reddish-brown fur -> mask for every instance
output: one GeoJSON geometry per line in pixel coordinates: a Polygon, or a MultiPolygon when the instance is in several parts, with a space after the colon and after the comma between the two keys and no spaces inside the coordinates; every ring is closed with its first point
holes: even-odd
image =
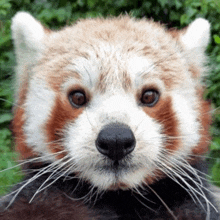
{"type": "Polygon", "coordinates": [[[20,153],[20,157],[21,159],[25,159],[30,158],[36,156],[36,153],[35,153],[28,147],[26,143],[25,144],[26,138],[23,130],[23,126],[25,122],[24,117],[24,109],[22,108],[17,108],[14,113],[14,118],[12,122],[12,126],[13,132],[15,139],[16,147],[16,151],[20,153]]]}
{"type": "MultiPolygon", "coordinates": [[[[68,101],[67,97],[63,100],[62,101],[60,97],[57,97],[56,100],[55,105],[52,112],[51,111],[51,116],[46,125],[45,128],[47,135],[49,144],[48,146],[50,150],[50,152],[55,153],[56,153],[63,150],[62,145],[62,141],[60,144],[59,139],[63,137],[62,136],[62,132],[61,132],[65,125],[66,125],[70,122],[72,122],[83,112],[83,108],[74,108],[68,101]],[[55,143],[50,143],[53,142],[55,143]]],[[[59,155],[59,157],[65,156],[65,152],[64,154],[59,155]]]]}
{"type": "Polygon", "coordinates": [[[168,137],[165,147],[173,151],[174,150],[178,150],[179,146],[179,141],[178,136],[179,138],[178,125],[178,121],[173,110],[172,105],[172,101],[170,97],[166,97],[168,98],[161,98],[158,102],[153,108],[149,107],[144,107],[144,111],[150,116],[155,119],[161,124],[163,125],[163,130],[162,132],[168,137]]]}
{"type": "Polygon", "coordinates": [[[200,134],[201,136],[199,144],[193,149],[193,153],[196,155],[202,155],[204,154],[208,151],[208,147],[210,143],[211,137],[209,132],[211,123],[212,122],[211,113],[211,104],[209,101],[205,101],[203,98],[203,91],[201,88],[197,93],[200,98],[199,115],[199,120],[201,123],[200,134]]]}

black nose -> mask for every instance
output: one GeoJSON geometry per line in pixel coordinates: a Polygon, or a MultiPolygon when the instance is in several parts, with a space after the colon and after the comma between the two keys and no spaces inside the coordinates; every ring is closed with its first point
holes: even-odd
{"type": "Polygon", "coordinates": [[[96,140],[96,146],[99,152],[113,160],[116,161],[120,160],[130,153],[134,150],[136,141],[133,133],[129,127],[127,125],[114,123],[116,124],[108,124],[110,125],[104,127],[100,132],[96,140]]]}

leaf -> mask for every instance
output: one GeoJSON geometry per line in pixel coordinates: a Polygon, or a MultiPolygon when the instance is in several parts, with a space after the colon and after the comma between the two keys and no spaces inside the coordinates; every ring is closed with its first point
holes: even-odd
{"type": "Polygon", "coordinates": [[[173,21],[178,20],[179,22],[180,17],[179,13],[177,13],[173,11],[171,11],[170,14],[170,19],[175,20],[173,21]]]}
{"type": "Polygon", "coordinates": [[[0,141],[7,139],[11,137],[11,133],[9,129],[5,128],[1,129],[0,130],[0,141]]]}
{"type": "Polygon", "coordinates": [[[1,123],[10,122],[12,119],[12,114],[6,113],[1,115],[0,116],[0,125],[1,123]]]}
{"type": "Polygon", "coordinates": [[[213,37],[215,41],[216,44],[220,44],[220,37],[219,36],[215,34],[213,37]]]}
{"type": "Polygon", "coordinates": [[[216,184],[216,185],[220,186],[220,158],[215,164],[212,169],[212,179],[216,184]]]}
{"type": "Polygon", "coordinates": [[[7,15],[8,11],[11,7],[10,0],[0,0],[0,15],[7,15]]]}
{"type": "Polygon", "coordinates": [[[96,5],[97,1],[95,0],[87,0],[87,4],[90,9],[94,7],[96,5]]]}
{"type": "MultiPolygon", "coordinates": [[[[182,7],[182,3],[178,0],[175,0],[175,5],[177,10],[181,8],[182,7]]],[[[180,17],[180,14],[179,15],[180,17]]]]}
{"type": "Polygon", "coordinates": [[[197,10],[193,8],[188,8],[187,13],[188,17],[190,18],[194,16],[197,12],[197,10]]]}
{"type": "Polygon", "coordinates": [[[184,15],[181,15],[180,20],[181,25],[185,25],[189,23],[189,18],[186,14],[182,14],[184,15]]]}
{"type": "Polygon", "coordinates": [[[168,5],[168,0],[158,0],[158,1],[160,4],[163,9],[166,5],[167,3],[168,5]]]}
{"type": "Polygon", "coordinates": [[[220,150],[220,137],[216,137],[218,138],[213,138],[212,142],[210,146],[211,150],[220,150]]]}

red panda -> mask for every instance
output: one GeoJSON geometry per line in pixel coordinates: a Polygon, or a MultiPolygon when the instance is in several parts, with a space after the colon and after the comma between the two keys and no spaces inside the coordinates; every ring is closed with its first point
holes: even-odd
{"type": "Polygon", "coordinates": [[[82,220],[89,219],[118,220],[141,219],[157,220],[162,219],[178,219],[213,220],[220,219],[216,205],[209,190],[206,178],[206,163],[202,157],[208,150],[210,138],[208,130],[211,122],[210,103],[203,99],[204,84],[203,79],[207,71],[205,52],[210,36],[210,24],[206,19],[198,18],[183,30],[168,30],[160,24],[146,19],[135,19],[128,16],[120,16],[116,18],[97,18],[80,20],[75,24],[58,31],[52,31],[45,28],[27,12],[18,12],[12,20],[12,36],[14,43],[17,62],[15,101],[13,126],[16,148],[23,162],[24,180],[13,188],[11,193],[0,199],[0,219],[62,220],[67,219],[82,220]]]}

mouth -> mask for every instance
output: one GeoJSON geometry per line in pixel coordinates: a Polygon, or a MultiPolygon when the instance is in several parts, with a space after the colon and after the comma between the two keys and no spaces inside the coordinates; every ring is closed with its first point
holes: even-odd
{"type": "Polygon", "coordinates": [[[107,172],[113,173],[117,176],[121,171],[122,173],[122,170],[126,170],[128,167],[129,166],[125,163],[120,162],[122,161],[114,160],[116,161],[111,161],[107,164],[102,167],[102,171],[107,172]]]}
{"type": "Polygon", "coordinates": [[[133,189],[131,188],[137,187],[143,183],[144,178],[150,174],[152,168],[148,167],[146,170],[146,166],[139,161],[135,160],[134,155],[128,155],[121,160],[112,160],[106,157],[102,157],[102,159],[96,161],[92,166],[88,164],[87,169],[84,165],[79,172],[79,178],[82,180],[88,181],[93,187],[97,187],[100,191],[124,190],[133,189]]]}
{"type": "Polygon", "coordinates": [[[117,160],[113,161],[107,161],[109,162],[101,167],[99,166],[96,167],[96,171],[102,176],[111,176],[112,183],[108,186],[108,190],[112,191],[119,190],[127,190],[130,188],[128,184],[127,184],[123,181],[124,177],[125,176],[129,173],[134,172],[135,168],[137,168],[136,166],[132,165],[128,161],[117,160]]]}
{"type": "Polygon", "coordinates": [[[103,173],[112,173],[117,177],[118,177],[123,174],[130,172],[134,172],[134,170],[138,168],[138,166],[132,163],[132,158],[128,156],[122,160],[111,160],[107,159],[104,164],[97,164],[95,168],[96,171],[103,173]]]}

